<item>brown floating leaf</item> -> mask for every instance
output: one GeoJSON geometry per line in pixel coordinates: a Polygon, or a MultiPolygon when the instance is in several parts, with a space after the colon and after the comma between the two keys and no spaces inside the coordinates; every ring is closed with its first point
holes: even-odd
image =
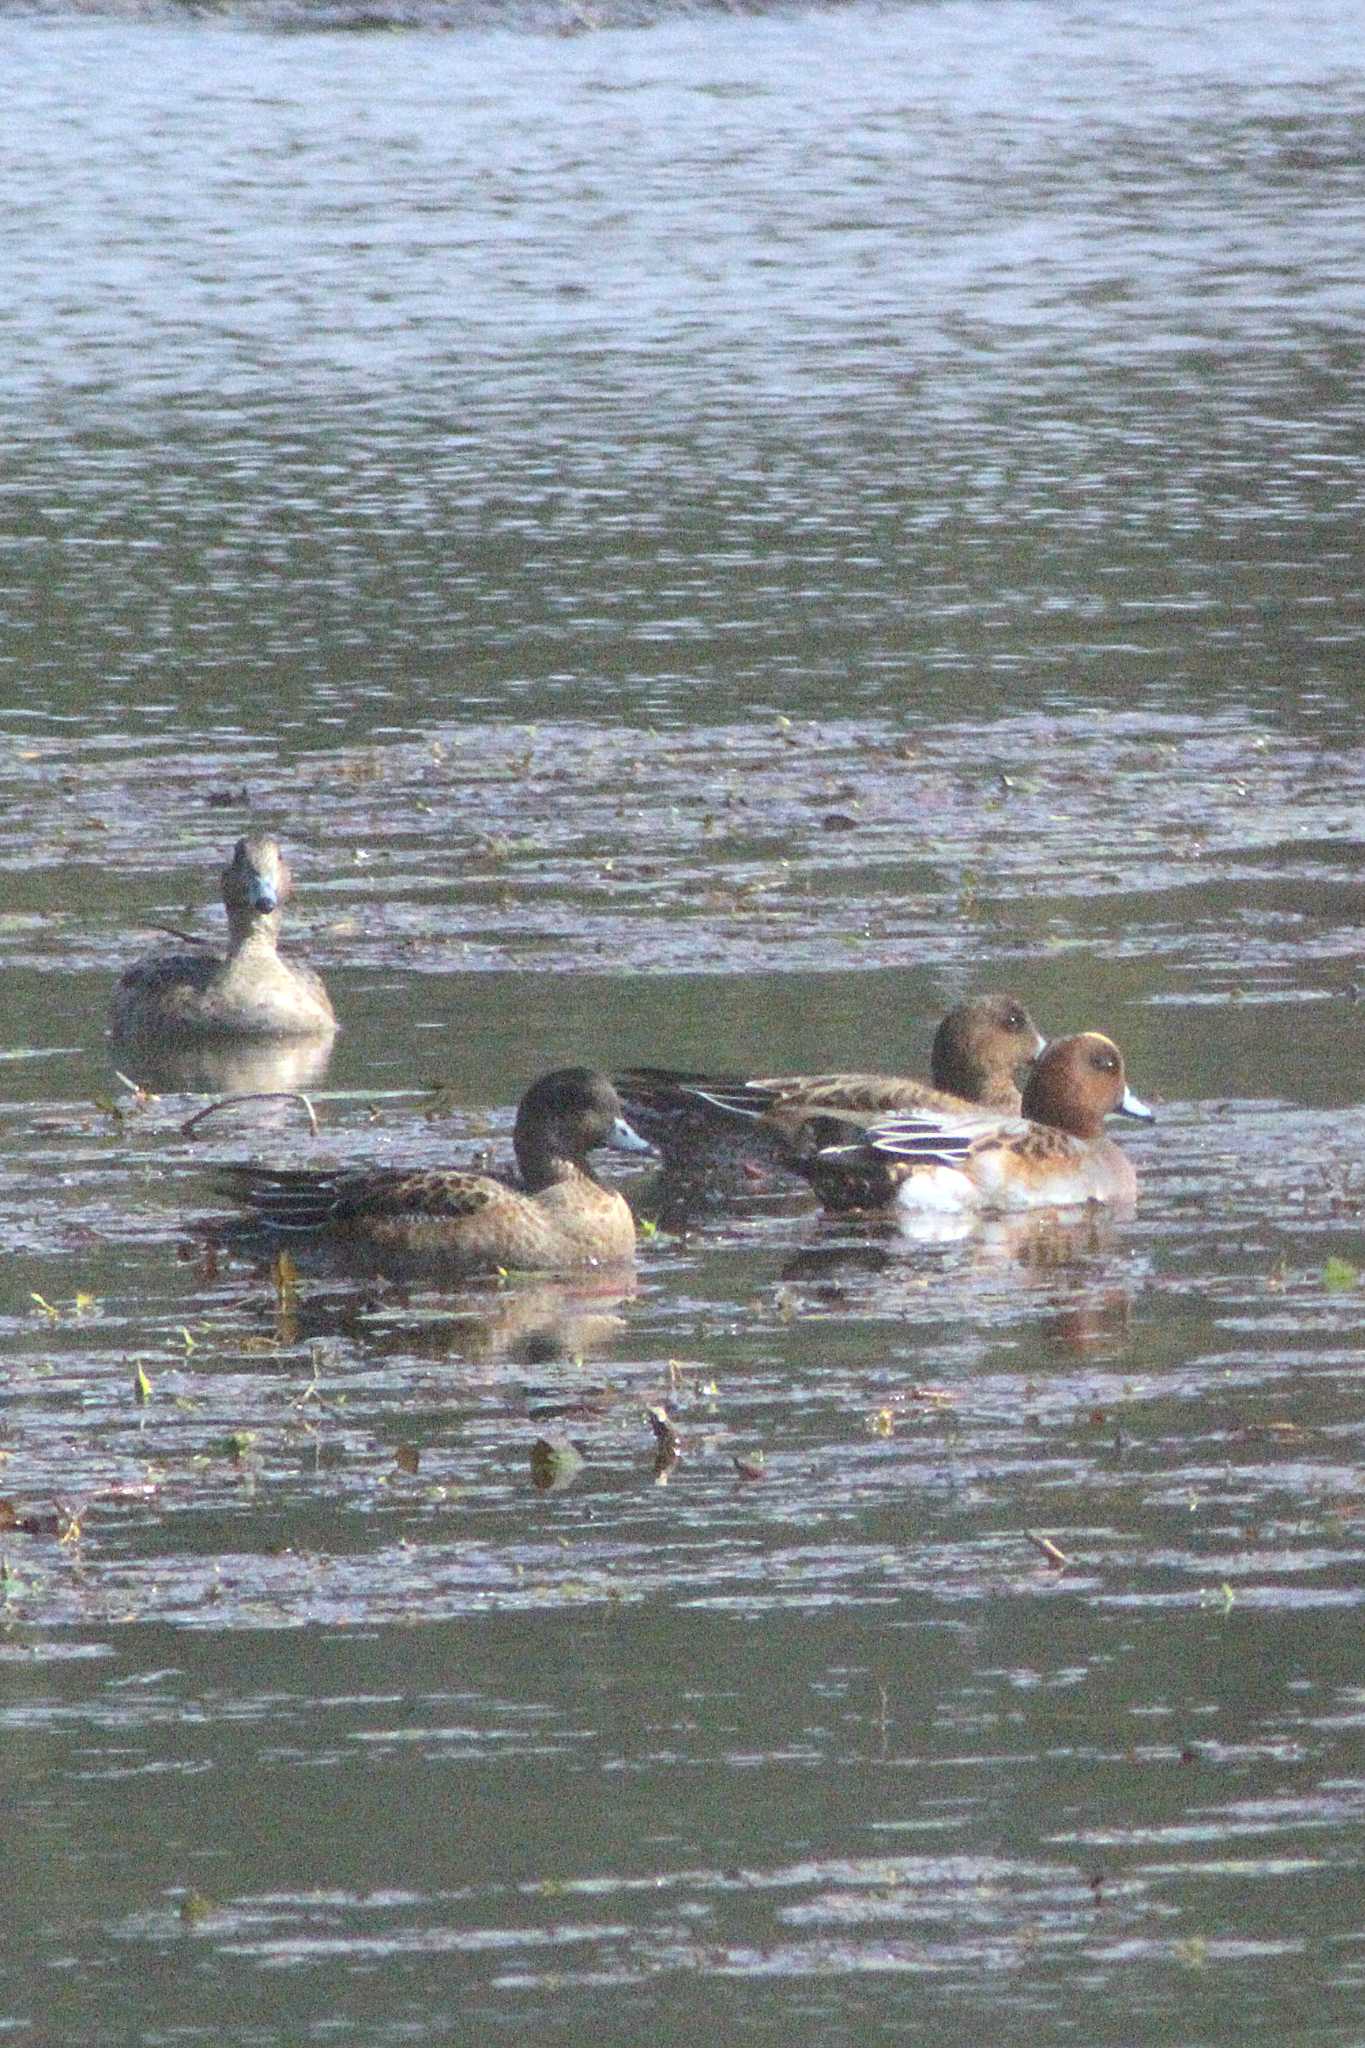
{"type": "Polygon", "coordinates": [[[758,1453],[748,1457],[732,1456],[732,1463],[738,1477],[745,1481],[757,1481],[766,1476],[766,1468],[763,1453],[758,1453]]]}
{"type": "Polygon", "coordinates": [[[280,1343],[291,1344],[298,1340],[298,1271],[293,1258],[287,1250],[279,1249],[272,1260],[271,1275],[275,1290],[276,1338],[280,1343]]]}
{"type": "Polygon", "coordinates": [[[679,1454],[681,1447],[681,1439],[666,1409],[661,1405],[648,1407],[645,1411],[645,1417],[661,1453],[675,1459],[679,1454]]]}
{"type": "Polygon", "coordinates": [[[420,1463],[420,1449],[416,1444],[404,1443],[397,1447],[394,1454],[394,1461],[398,1468],[409,1475],[417,1475],[420,1463]]]}
{"type": "Polygon", "coordinates": [[[36,1536],[53,1536],[65,1541],[79,1534],[79,1516],[60,1506],[50,1510],[21,1510],[11,1498],[0,1499],[0,1531],[36,1536]]]}

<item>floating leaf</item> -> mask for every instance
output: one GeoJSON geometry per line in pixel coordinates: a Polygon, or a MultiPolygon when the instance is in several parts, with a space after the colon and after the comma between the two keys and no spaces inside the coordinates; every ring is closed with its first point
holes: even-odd
{"type": "Polygon", "coordinates": [[[409,1475],[417,1475],[420,1463],[420,1449],[416,1444],[404,1443],[397,1447],[394,1454],[394,1462],[400,1470],[409,1475]]]}
{"type": "Polygon", "coordinates": [[[555,1442],[541,1438],[532,1445],[530,1455],[532,1480],[537,1489],[542,1492],[563,1489],[574,1481],[586,1462],[573,1445],[565,1441],[555,1442]]]}
{"type": "Polygon", "coordinates": [[[680,1437],[667,1411],[662,1405],[648,1407],[645,1411],[645,1417],[660,1447],[670,1449],[675,1457],[680,1447],[680,1437]]]}
{"type": "Polygon", "coordinates": [[[139,1405],[145,1405],[150,1401],[152,1394],[152,1383],[146,1374],[140,1362],[135,1367],[133,1379],[133,1388],[135,1399],[139,1405]]]}
{"type": "Polygon", "coordinates": [[[1340,1293],[1353,1291],[1359,1283],[1358,1269],[1347,1260],[1333,1256],[1325,1262],[1322,1272],[1322,1283],[1327,1292],[1340,1293]]]}
{"type": "Polygon", "coordinates": [[[0,1530],[34,1536],[54,1536],[65,1541],[68,1530],[73,1526],[78,1530],[78,1523],[73,1523],[71,1518],[55,1510],[21,1510],[12,1499],[0,1500],[0,1530]]]}

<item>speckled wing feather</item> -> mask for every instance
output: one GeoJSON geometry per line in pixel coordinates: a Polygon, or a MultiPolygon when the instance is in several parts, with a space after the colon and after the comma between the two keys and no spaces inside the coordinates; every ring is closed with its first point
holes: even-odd
{"type": "Polygon", "coordinates": [[[449,1220],[475,1216],[508,1197],[511,1191],[482,1175],[434,1170],[360,1169],[320,1172],[303,1169],[270,1169],[248,1165],[219,1168],[218,1183],[273,1227],[306,1229],[355,1218],[418,1217],[449,1220]]]}

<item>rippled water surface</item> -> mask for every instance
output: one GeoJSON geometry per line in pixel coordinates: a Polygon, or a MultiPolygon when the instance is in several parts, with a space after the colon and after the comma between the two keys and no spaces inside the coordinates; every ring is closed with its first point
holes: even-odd
{"type": "Polygon", "coordinates": [[[780,2040],[1352,2043],[1361,2037],[1365,1402],[1362,1377],[1361,647],[1362,10],[1356,5],[905,4],[767,12],[487,5],[474,10],[2,16],[0,300],[0,1248],[0,1764],[7,1817],[0,2031],[33,2044],[780,2040]],[[1109,1029],[1159,1121],[1122,1139],[1142,1176],[1135,1219],[986,1227],[946,1243],[821,1218],[800,1190],[753,1173],[688,1209],[649,1171],[623,1180],[646,1223],[635,1279],[401,1285],[300,1260],[297,1280],[214,1237],[221,1159],[460,1161],[502,1150],[526,1080],[561,1061],[918,1070],[943,1009],[987,987],[1017,989],[1046,1031],[1109,1029]],[[331,1058],[185,1068],[112,1057],[103,1028],[113,978],[164,923],[216,930],[215,872],[249,824],[279,831],[296,869],[291,942],[325,973],[344,1025],[331,1058]],[[249,1102],[185,1127],[225,1090],[306,1087],[321,1131],[293,1103],[249,1102]],[[681,1450],[663,1458],[647,1412],[664,1406],[681,1450]]]}

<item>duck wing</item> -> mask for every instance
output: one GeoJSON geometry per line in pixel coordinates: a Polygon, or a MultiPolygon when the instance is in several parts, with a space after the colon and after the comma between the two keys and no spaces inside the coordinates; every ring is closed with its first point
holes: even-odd
{"type": "Polygon", "coordinates": [[[306,1229],[360,1218],[403,1217],[454,1218],[477,1215],[509,1196],[508,1188],[482,1174],[438,1170],[364,1169],[317,1170],[264,1168],[250,1163],[217,1169],[216,1184],[275,1229],[306,1229]]]}

